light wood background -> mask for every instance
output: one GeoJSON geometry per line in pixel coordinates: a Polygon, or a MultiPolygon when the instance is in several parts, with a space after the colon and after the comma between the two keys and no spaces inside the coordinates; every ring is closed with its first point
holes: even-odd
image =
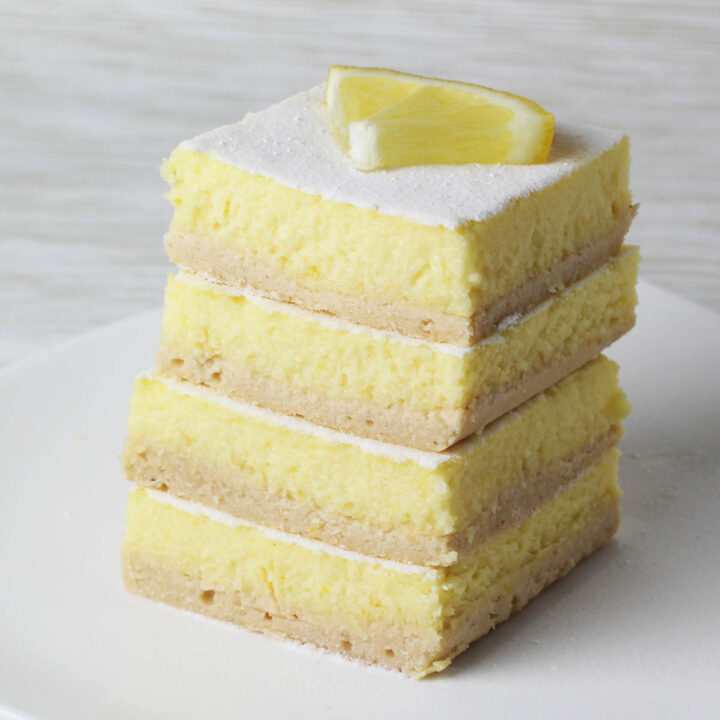
{"type": "Polygon", "coordinates": [[[176,0],[72,1],[0,0],[0,365],[12,362],[35,350],[88,329],[160,304],[166,265],[160,240],[170,216],[157,166],[177,142],[322,81],[330,63],[376,65],[477,82],[531,96],[563,119],[625,129],[633,140],[633,192],[642,209],[630,233],[643,250],[642,275],[720,311],[720,2],[716,0],[605,0],[601,2],[514,0],[475,3],[468,0],[269,0],[207,3],[176,0]]]}

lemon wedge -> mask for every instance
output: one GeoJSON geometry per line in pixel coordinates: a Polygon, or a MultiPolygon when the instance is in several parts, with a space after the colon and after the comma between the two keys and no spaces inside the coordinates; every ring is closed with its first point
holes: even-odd
{"type": "Polygon", "coordinates": [[[326,108],[337,140],[358,170],[373,170],[415,165],[484,163],[525,164],[542,163],[548,158],[554,130],[554,116],[532,101],[523,97],[473,84],[435,79],[384,69],[332,66],[329,71],[326,92],[326,108]]]}

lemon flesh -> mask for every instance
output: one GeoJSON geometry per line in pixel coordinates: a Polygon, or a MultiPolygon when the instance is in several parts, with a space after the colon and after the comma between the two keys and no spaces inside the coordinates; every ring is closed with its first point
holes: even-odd
{"type": "Polygon", "coordinates": [[[416,165],[451,164],[534,164],[543,162],[548,158],[554,131],[554,117],[534,102],[522,97],[472,84],[439,80],[386,70],[334,66],[330,69],[326,93],[326,107],[337,140],[358,170],[374,170],[416,165]]]}

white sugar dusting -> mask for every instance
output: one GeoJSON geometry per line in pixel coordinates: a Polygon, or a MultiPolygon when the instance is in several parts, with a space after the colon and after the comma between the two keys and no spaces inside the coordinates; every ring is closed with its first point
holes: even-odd
{"type": "Polygon", "coordinates": [[[222,162],[272,179],[286,186],[328,199],[407,219],[426,225],[456,228],[472,221],[483,221],[500,212],[512,201],[548,187],[613,147],[623,138],[622,133],[596,128],[557,124],[551,153],[546,163],[537,165],[448,165],[420,166],[365,173],[353,168],[332,137],[324,106],[324,84],[307,91],[297,94],[260,112],[247,114],[241,122],[221,127],[184,142],[182,146],[208,155],[222,162]]]}

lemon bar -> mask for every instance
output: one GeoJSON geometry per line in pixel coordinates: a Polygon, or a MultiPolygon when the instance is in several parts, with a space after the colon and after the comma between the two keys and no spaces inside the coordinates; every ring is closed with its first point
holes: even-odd
{"type": "Polygon", "coordinates": [[[165,242],[173,263],[235,287],[248,287],[264,295],[373,327],[429,340],[468,346],[493,333],[506,317],[530,310],[557,290],[590,273],[619,252],[634,211],[629,190],[629,142],[621,133],[558,124],[548,162],[535,165],[441,165],[412,167],[366,173],[352,168],[332,137],[323,102],[323,87],[318,87],[181,144],[162,166],[175,213],[165,242]]]}
{"type": "Polygon", "coordinates": [[[128,438],[124,455],[128,479],[262,525],[324,541],[368,555],[429,565],[450,565],[471,552],[496,531],[533,512],[619,441],[629,405],[617,383],[617,365],[602,356],[447,452],[433,453],[358,438],[222,397],[206,389],[150,374],[137,379],[132,399],[128,438]]]}
{"type": "Polygon", "coordinates": [[[638,254],[634,248],[628,248],[581,280],[543,302],[528,314],[513,319],[492,335],[469,348],[415,339],[394,333],[372,329],[223,286],[186,273],[171,278],[167,286],[161,348],[157,357],[158,370],[169,377],[208,386],[230,397],[250,401],[278,412],[297,415],[340,431],[415,448],[440,451],[481,428],[592,359],[634,324],[635,286],[638,254]]]}
{"type": "Polygon", "coordinates": [[[570,570],[576,563],[612,537],[619,519],[619,492],[616,479],[617,451],[611,449],[567,488],[520,523],[498,533],[458,563],[448,568],[434,568],[379,560],[240,521],[234,517],[151,490],[138,488],[131,491],[123,555],[125,585],[134,593],[272,635],[290,638],[323,647],[350,657],[404,671],[417,677],[444,669],[456,654],[523,606],[549,584],[570,570]]]}

